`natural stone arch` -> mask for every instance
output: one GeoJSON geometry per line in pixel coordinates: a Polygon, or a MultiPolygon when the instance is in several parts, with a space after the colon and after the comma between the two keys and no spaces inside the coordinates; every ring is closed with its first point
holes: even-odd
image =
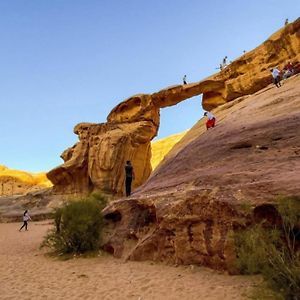
{"type": "Polygon", "coordinates": [[[123,190],[124,182],[124,165],[126,160],[131,160],[135,168],[136,178],[134,188],[145,182],[151,173],[151,167],[150,163],[151,151],[150,141],[156,136],[160,122],[159,109],[174,105],[191,97],[203,94],[202,104],[204,109],[209,110],[241,96],[253,93],[260,90],[269,84],[271,80],[269,68],[279,65],[283,66],[287,60],[294,59],[296,68],[300,68],[297,63],[300,58],[300,43],[298,34],[300,29],[300,18],[274,34],[259,47],[243,55],[220,72],[208,78],[196,83],[172,86],[152,94],[140,94],[133,96],[117,105],[108,116],[106,123],[98,124],[81,123],[76,126],[74,131],[79,137],[79,142],[64,152],[61,156],[64,160],[64,164],[48,172],[47,176],[54,185],[53,192],[58,193],[87,193],[93,190],[100,190],[110,194],[121,195],[123,190]],[[278,44],[285,46],[279,49],[278,44]]]}

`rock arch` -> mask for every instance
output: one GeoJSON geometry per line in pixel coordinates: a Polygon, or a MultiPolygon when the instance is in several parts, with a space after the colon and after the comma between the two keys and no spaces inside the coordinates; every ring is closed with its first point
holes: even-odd
{"type": "Polygon", "coordinates": [[[82,123],[75,126],[74,131],[79,137],[79,142],[72,147],[64,151],[62,156],[64,163],[47,173],[47,177],[54,183],[53,192],[63,194],[87,193],[95,189],[115,195],[122,195],[124,180],[124,172],[123,168],[126,160],[131,160],[135,168],[136,178],[134,185],[138,186],[145,182],[151,173],[151,147],[150,142],[157,134],[160,121],[159,112],[161,108],[174,105],[191,97],[203,94],[202,104],[205,110],[209,110],[241,96],[257,92],[272,82],[269,69],[277,65],[283,66],[287,60],[292,60],[299,69],[300,49],[299,33],[300,29],[300,18],[288,25],[271,36],[268,40],[258,47],[237,59],[219,73],[196,83],[172,86],[152,94],[141,94],[135,95],[117,105],[110,113],[107,118],[107,122],[102,124],[82,123]]]}

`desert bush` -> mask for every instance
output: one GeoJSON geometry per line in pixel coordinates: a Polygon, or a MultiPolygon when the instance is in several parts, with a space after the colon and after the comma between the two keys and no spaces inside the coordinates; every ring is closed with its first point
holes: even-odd
{"type": "Polygon", "coordinates": [[[265,281],[267,287],[277,295],[275,299],[288,299],[295,300],[300,299],[300,197],[282,197],[278,199],[277,209],[280,217],[280,225],[275,225],[271,226],[264,223],[256,224],[245,230],[241,230],[235,234],[235,239],[237,255],[237,266],[242,273],[251,274],[261,273],[265,281]]]}
{"type": "Polygon", "coordinates": [[[74,201],[70,201],[62,207],[55,210],[54,217],[55,229],[50,230],[43,240],[42,247],[46,246],[52,248],[52,249],[61,253],[69,253],[73,252],[80,253],[98,249],[101,241],[101,232],[103,225],[103,220],[101,210],[105,207],[106,201],[101,195],[90,195],[88,198],[74,201]]]}
{"type": "Polygon", "coordinates": [[[107,198],[103,196],[100,192],[94,192],[92,193],[85,199],[97,202],[101,210],[104,209],[107,204],[107,198]]]}

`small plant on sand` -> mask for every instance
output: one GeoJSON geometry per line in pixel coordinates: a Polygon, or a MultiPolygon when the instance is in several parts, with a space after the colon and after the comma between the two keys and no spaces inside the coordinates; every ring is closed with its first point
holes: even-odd
{"type": "Polygon", "coordinates": [[[300,197],[283,197],[278,200],[277,210],[279,214],[280,220],[279,224],[275,224],[272,226],[262,223],[254,225],[246,230],[242,230],[235,234],[236,249],[238,258],[237,265],[241,272],[247,274],[254,274],[261,273],[265,281],[265,285],[269,290],[269,292],[265,291],[269,296],[264,298],[256,297],[256,299],[281,299],[300,300],[300,197]]]}
{"type": "Polygon", "coordinates": [[[105,199],[100,194],[93,194],[84,199],[70,201],[62,207],[55,210],[54,217],[55,229],[50,230],[43,240],[42,247],[49,247],[60,253],[82,253],[88,251],[96,250],[99,248],[101,237],[101,232],[103,225],[103,220],[101,210],[105,207],[106,203],[105,199]]]}

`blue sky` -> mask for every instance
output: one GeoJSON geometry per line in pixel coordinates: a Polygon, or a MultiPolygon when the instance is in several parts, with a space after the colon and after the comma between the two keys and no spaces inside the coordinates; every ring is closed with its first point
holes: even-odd
{"type": "MultiPolygon", "coordinates": [[[[212,74],[226,54],[230,61],[241,55],[243,50],[249,50],[257,46],[283,25],[285,19],[294,20],[300,15],[300,0],[254,0],[250,1],[238,0],[212,0],[208,1],[196,0],[181,1],[177,0],[55,0],[48,1],[34,0],[0,0],[0,104],[1,110],[0,127],[2,131],[0,138],[0,163],[12,168],[34,171],[46,171],[62,163],[59,156],[64,149],[73,145],[77,140],[77,136],[73,134],[73,127],[80,122],[105,122],[107,115],[119,102],[136,93],[151,93],[170,85],[180,83],[183,75],[187,74],[187,81],[197,81],[212,74]]],[[[190,128],[202,115],[201,98],[195,97],[173,107],[161,110],[161,127],[159,131],[159,138],[190,128]]]]}

